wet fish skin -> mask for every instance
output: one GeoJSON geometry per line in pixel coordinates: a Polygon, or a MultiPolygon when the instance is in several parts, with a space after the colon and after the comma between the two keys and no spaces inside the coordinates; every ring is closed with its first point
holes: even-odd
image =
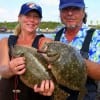
{"type": "Polygon", "coordinates": [[[37,52],[37,49],[36,49],[32,47],[22,46],[16,45],[12,48],[11,52],[12,50],[12,57],[18,57],[23,56],[25,57],[26,69],[25,73],[22,75],[20,75],[20,78],[23,83],[27,86],[31,88],[34,88],[32,87],[36,84],[40,84],[42,81],[43,80],[53,80],[54,84],[55,84],[55,88],[53,96],[53,100],[66,100],[66,98],[68,95],[69,94],[65,92],[59,88],[57,81],[56,81],[54,76],[51,71],[52,70],[48,70],[48,62],[44,57],[42,54],[37,52]],[[62,95],[62,96],[59,95],[63,94],[62,95]]]}
{"type": "Polygon", "coordinates": [[[86,92],[85,84],[87,79],[87,68],[86,64],[84,60],[80,54],[76,49],[69,45],[67,45],[63,43],[56,41],[50,43],[46,43],[40,51],[44,53],[45,55],[44,57],[49,61],[47,62],[51,63],[51,70],[58,83],[70,89],[75,90],[80,92],[79,99],[77,100],[81,100],[84,96],[86,92]]]}

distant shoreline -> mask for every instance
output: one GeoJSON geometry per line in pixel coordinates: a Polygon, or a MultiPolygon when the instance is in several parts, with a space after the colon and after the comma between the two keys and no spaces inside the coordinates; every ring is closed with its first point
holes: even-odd
{"type": "MultiPolygon", "coordinates": [[[[53,34],[54,33],[55,34],[57,32],[51,31],[40,31],[36,33],[43,34],[53,34]]],[[[13,32],[12,32],[0,32],[0,34],[10,34],[8,33],[13,34],[13,32]]]]}
{"type": "MultiPolygon", "coordinates": [[[[0,40],[5,37],[10,37],[8,36],[13,34],[14,33],[6,32],[0,32],[0,40]]],[[[55,37],[55,33],[39,33],[39,32],[36,34],[42,34],[46,37],[54,39],[53,38],[55,37]]]]}
{"type": "MultiPolygon", "coordinates": [[[[38,31],[36,32],[42,34],[43,33],[47,34],[56,33],[56,31],[52,29],[49,30],[41,29],[41,31],[38,31]]],[[[13,30],[10,30],[6,31],[0,31],[0,34],[6,34],[9,33],[7,34],[12,33],[15,31],[13,30]]]]}

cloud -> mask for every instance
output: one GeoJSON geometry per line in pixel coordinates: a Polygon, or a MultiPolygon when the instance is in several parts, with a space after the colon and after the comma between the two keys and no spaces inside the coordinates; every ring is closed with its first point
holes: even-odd
{"type": "Polygon", "coordinates": [[[18,14],[17,16],[18,11],[14,10],[14,9],[10,11],[9,9],[0,8],[0,22],[9,21],[17,21],[18,17],[17,19],[18,14]]]}
{"type": "Polygon", "coordinates": [[[58,5],[58,0],[40,0],[40,2],[39,3],[43,5],[50,6],[54,6],[58,5]]]}
{"type": "MultiPolygon", "coordinates": [[[[57,21],[59,19],[59,15],[58,12],[59,14],[58,6],[59,0],[33,0],[34,3],[35,1],[38,5],[39,3],[42,8],[43,12],[43,19],[41,20],[46,21],[57,21]]],[[[0,15],[3,15],[1,16],[0,17],[0,21],[6,21],[4,20],[9,21],[17,21],[17,18],[20,8],[21,5],[26,2],[26,0],[22,0],[22,2],[16,1],[18,3],[13,3],[13,5],[11,6],[9,6],[9,2],[7,3],[8,5],[4,6],[2,6],[6,9],[0,8],[0,15]]],[[[28,3],[30,0],[27,0],[28,3]]]]}
{"type": "Polygon", "coordinates": [[[4,17],[8,16],[7,15],[6,12],[7,14],[7,10],[3,8],[0,8],[0,21],[2,21],[3,20],[4,22],[4,17]]]}
{"type": "Polygon", "coordinates": [[[41,1],[38,0],[38,2],[36,2],[42,6],[43,14],[43,21],[58,21],[59,19],[59,13],[58,6],[59,2],[58,1],[60,0],[39,0],[41,1]]]}
{"type": "Polygon", "coordinates": [[[0,15],[4,14],[5,12],[6,14],[6,9],[0,8],[0,15]]]}

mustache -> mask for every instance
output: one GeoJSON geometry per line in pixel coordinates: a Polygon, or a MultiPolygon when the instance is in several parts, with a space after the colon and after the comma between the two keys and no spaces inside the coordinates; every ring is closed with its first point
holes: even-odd
{"type": "Polygon", "coordinates": [[[67,20],[75,20],[77,18],[71,17],[66,17],[67,20]]]}

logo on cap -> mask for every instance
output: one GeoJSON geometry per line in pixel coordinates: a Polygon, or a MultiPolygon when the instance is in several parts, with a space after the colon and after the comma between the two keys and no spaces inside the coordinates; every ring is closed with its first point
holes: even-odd
{"type": "Polygon", "coordinates": [[[37,4],[31,3],[27,3],[27,6],[30,8],[34,8],[36,5],[37,4]]]}

